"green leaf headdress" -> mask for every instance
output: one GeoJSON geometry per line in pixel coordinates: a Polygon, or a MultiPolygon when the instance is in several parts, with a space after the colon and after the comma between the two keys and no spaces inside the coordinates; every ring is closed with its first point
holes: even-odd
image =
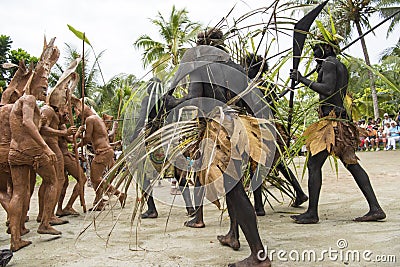
{"type": "Polygon", "coordinates": [[[344,40],[344,38],[338,34],[337,33],[332,16],[332,15],[328,10],[330,26],[331,30],[330,31],[326,28],[320,20],[315,21],[320,33],[319,33],[314,36],[314,40],[311,41],[311,45],[314,45],[319,43],[323,43],[328,44],[333,47],[335,53],[340,53],[341,50],[339,46],[340,41],[344,40]]]}

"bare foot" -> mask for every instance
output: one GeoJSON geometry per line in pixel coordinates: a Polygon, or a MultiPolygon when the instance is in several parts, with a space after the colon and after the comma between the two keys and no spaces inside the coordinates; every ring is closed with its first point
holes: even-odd
{"type": "MultiPolygon", "coordinates": [[[[26,234],[30,232],[30,230],[26,228],[24,228],[20,230],[20,236],[26,235],[26,234]]],[[[8,227],[6,232],[7,234],[11,234],[11,232],[10,227],[8,227]]]]}
{"type": "Polygon", "coordinates": [[[10,248],[13,252],[18,251],[18,250],[23,248],[33,243],[30,241],[21,240],[17,242],[11,242],[11,244],[10,248]]]}
{"type": "Polygon", "coordinates": [[[204,228],[205,226],[204,222],[202,221],[197,221],[196,218],[191,219],[193,220],[187,221],[184,223],[184,226],[192,228],[204,228]]]}
{"type": "Polygon", "coordinates": [[[64,220],[54,216],[55,217],[51,217],[50,222],[49,220],[50,225],[60,225],[65,224],[70,222],[68,220],[64,220]]]}
{"type": "Polygon", "coordinates": [[[265,212],[264,207],[258,207],[260,208],[256,208],[255,211],[257,216],[265,216],[266,213],[265,212]]]}
{"type": "Polygon", "coordinates": [[[141,217],[142,219],[153,218],[157,218],[158,216],[158,212],[156,211],[147,210],[147,211],[142,214],[141,213],[141,217]]]}
{"type": "Polygon", "coordinates": [[[103,211],[105,208],[105,203],[102,201],[100,202],[99,203],[94,205],[93,207],[88,210],[90,211],[103,211]]]}
{"type": "Polygon", "coordinates": [[[62,215],[62,210],[61,209],[57,209],[56,213],[56,217],[57,216],[61,217],[64,216],[66,215],[62,215]]]}
{"type": "Polygon", "coordinates": [[[318,223],[319,219],[318,216],[312,215],[306,212],[307,213],[302,213],[304,214],[290,216],[294,221],[295,223],[302,224],[314,224],[318,223]]]}
{"type": "Polygon", "coordinates": [[[218,235],[217,238],[222,245],[231,247],[234,250],[238,250],[240,247],[240,243],[238,239],[233,236],[233,234],[228,233],[228,234],[224,236],[222,235],[218,235]]]}
{"type": "Polygon", "coordinates": [[[30,229],[26,228],[24,228],[20,230],[20,235],[23,236],[29,233],[30,231],[30,229]]]}
{"type": "Polygon", "coordinates": [[[371,211],[364,215],[365,216],[355,218],[354,221],[359,222],[377,221],[382,220],[386,218],[386,215],[384,211],[380,209],[380,210],[375,211],[371,211]]]}
{"type": "Polygon", "coordinates": [[[291,207],[299,207],[305,202],[309,199],[308,198],[304,193],[304,195],[298,196],[296,196],[295,200],[292,204],[291,207]]]}
{"type": "Polygon", "coordinates": [[[255,256],[250,255],[249,257],[241,261],[235,263],[229,264],[227,265],[230,267],[247,267],[251,266],[258,267],[270,267],[271,265],[271,263],[268,257],[263,261],[261,261],[255,256]]]}
{"type": "Polygon", "coordinates": [[[79,216],[79,213],[71,207],[66,207],[59,213],[61,214],[56,214],[56,215],[61,217],[66,216],[79,216]]]}
{"type": "Polygon", "coordinates": [[[63,234],[62,233],[51,226],[50,225],[48,226],[40,225],[37,231],[37,233],[42,234],[59,235],[63,234]]]}
{"type": "Polygon", "coordinates": [[[126,201],[127,196],[126,194],[121,192],[118,198],[122,208],[124,208],[126,201]]]}

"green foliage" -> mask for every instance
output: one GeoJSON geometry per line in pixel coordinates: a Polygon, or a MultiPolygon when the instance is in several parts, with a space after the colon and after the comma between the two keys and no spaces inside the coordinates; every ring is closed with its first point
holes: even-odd
{"type": "Polygon", "coordinates": [[[86,35],[84,35],[86,34],[82,32],[78,30],[77,30],[73,27],[71,25],[67,24],[67,25],[71,32],[73,32],[77,38],[78,37],[81,41],[82,40],[86,43],[91,46],[91,45],[86,35]]]}
{"type": "MultiPolygon", "coordinates": [[[[9,54],[11,47],[12,41],[10,37],[5,35],[0,35],[0,66],[4,63],[10,62],[9,59],[9,54]]],[[[0,87],[5,88],[10,80],[10,74],[8,70],[1,67],[0,70],[0,87]]]]}
{"type": "Polygon", "coordinates": [[[378,99],[380,117],[385,113],[396,114],[400,107],[400,102],[398,95],[400,88],[400,66],[399,68],[400,57],[392,56],[384,60],[378,65],[374,65],[371,69],[366,65],[362,59],[348,58],[343,58],[343,62],[345,63],[349,70],[350,79],[349,80],[348,92],[352,98],[352,111],[353,119],[356,120],[363,118],[373,117],[373,107],[368,70],[372,70],[374,74],[378,77],[375,81],[378,99]]]}
{"type": "Polygon", "coordinates": [[[174,5],[167,20],[159,11],[155,19],[149,19],[158,29],[162,41],[157,41],[145,34],[139,37],[133,44],[137,49],[144,49],[142,60],[143,62],[143,68],[152,65],[154,74],[157,74],[168,68],[178,65],[181,58],[186,49],[184,46],[194,38],[200,29],[200,23],[190,21],[186,9],[177,10],[174,5]]]}
{"type": "Polygon", "coordinates": [[[17,69],[15,68],[4,68],[1,66],[5,63],[12,63],[18,65],[20,60],[24,60],[26,64],[35,64],[38,62],[38,58],[32,56],[27,52],[21,48],[19,48],[16,50],[11,50],[12,41],[10,37],[5,35],[0,35],[0,98],[3,89],[4,91],[8,85],[13,77],[17,69]]]}
{"type": "Polygon", "coordinates": [[[122,108],[128,100],[132,94],[136,87],[138,87],[138,82],[137,77],[133,75],[120,74],[115,76],[108,82],[103,86],[99,86],[94,89],[92,96],[95,103],[97,111],[101,114],[106,113],[113,116],[116,118],[123,117],[123,112],[122,108]]]}

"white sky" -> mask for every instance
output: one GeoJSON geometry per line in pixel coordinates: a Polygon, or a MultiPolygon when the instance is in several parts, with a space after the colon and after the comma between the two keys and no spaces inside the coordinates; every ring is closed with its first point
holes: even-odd
{"type": "MultiPolygon", "coordinates": [[[[43,35],[49,39],[56,36],[56,44],[61,50],[60,61],[64,56],[65,42],[81,50],[82,44],[67,27],[67,23],[85,33],[95,50],[97,54],[104,50],[100,63],[106,81],[120,73],[127,73],[134,74],[139,78],[146,73],[141,64],[141,51],[134,48],[133,43],[140,35],[147,34],[158,40],[157,28],[148,20],[155,17],[159,10],[167,19],[174,3],[177,9],[186,8],[189,13],[188,15],[191,20],[200,22],[204,25],[215,25],[236,4],[235,13],[237,17],[255,8],[264,6],[271,1],[249,0],[244,1],[230,0],[202,0],[198,1],[166,0],[145,0],[141,1],[123,0],[70,0],[66,1],[54,0],[1,0],[2,20],[0,24],[0,34],[9,35],[13,41],[12,49],[22,48],[34,56],[40,56],[43,44],[43,35]]],[[[386,40],[387,23],[378,30],[376,38],[372,34],[366,37],[372,63],[378,63],[378,56],[386,48],[395,44],[400,33],[399,28],[390,40],[386,40]]],[[[361,46],[355,43],[347,52],[355,56],[362,57],[361,46]]],[[[290,40],[285,46],[286,48],[292,45],[290,40]]],[[[374,21],[372,25],[378,23],[374,21]]]]}

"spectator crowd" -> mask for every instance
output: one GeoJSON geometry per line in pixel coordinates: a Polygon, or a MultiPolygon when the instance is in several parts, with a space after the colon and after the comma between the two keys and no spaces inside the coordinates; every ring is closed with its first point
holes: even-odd
{"type": "Polygon", "coordinates": [[[386,151],[389,150],[396,150],[396,146],[400,149],[400,110],[395,118],[391,118],[388,113],[384,113],[383,119],[379,118],[376,120],[372,118],[368,118],[368,120],[363,119],[358,121],[357,124],[359,128],[360,138],[359,151],[378,151],[382,149],[386,151]]]}

